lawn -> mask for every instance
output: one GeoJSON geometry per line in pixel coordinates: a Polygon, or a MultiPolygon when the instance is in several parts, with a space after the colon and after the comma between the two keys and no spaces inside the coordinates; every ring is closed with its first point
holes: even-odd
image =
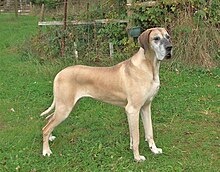
{"type": "Polygon", "coordinates": [[[42,157],[42,137],[41,128],[45,125],[46,121],[38,115],[51,104],[52,98],[52,82],[55,74],[67,64],[51,62],[41,64],[36,60],[32,59],[28,60],[24,60],[18,50],[20,45],[32,35],[37,32],[37,18],[32,16],[20,16],[16,19],[13,15],[5,14],[0,14],[0,139],[0,171],[29,171],[33,172],[40,171],[133,171],[154,171],[152,172],[189,171],[197,172],[206,171],[215,172],[220,171],[220,120],[219,116],[220,112],[220,69],[213,69],[209,70],[200,68],[171,70],[162,64],[161,73],[161,88],[158,94],[154,100],[152,109],[154,133],[156,142],[159,147],[163,148],[163,154],[156,156],[150,152],[144,140],[143,126],[140,126],[141,134],[140,153],[146,157],[146,161],[141,163],[134,162],[132,153],[129,149],[129,134],[126,116],[123,109],[107,104],[90,99],[82,99],[77,105],[69,118],[56,129],[53,134],[58,138],[50,144],[53,154],[49,157],[42,157]]]}

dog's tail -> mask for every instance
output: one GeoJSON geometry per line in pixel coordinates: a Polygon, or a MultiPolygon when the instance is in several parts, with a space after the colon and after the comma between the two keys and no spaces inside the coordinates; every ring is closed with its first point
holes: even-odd
{"type": "MultiPolygon", "coordinates": [[[[52,103],[50,107],[39,115],[42,116],[43,116],[49,113],[49,111],[50,113],[52,109],[53,110],[55,106],[55,98],[54,98],[52,103]]],[[[47,117],[46,118],[46,119],[53,115],[53,113],[47,117]]]]}

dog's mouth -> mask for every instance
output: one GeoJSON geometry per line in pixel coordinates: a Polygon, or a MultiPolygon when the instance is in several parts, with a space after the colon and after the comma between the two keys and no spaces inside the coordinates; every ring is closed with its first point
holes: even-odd
{"type": "Polygon", "coordinates": [[[168,53],[167,53],[165,57],[166,59],[170,59],[172,56],[171,52],[170,52],[168,53]]]}
{"type": "Polygon", "coordinates": [[[171,44],[168,44],[165,49],[166,51],[165,59],[166,57],[166,59],[170,59],[172,57],[172,53],[173,51],[172,50],[173,48],[171,44]]]}

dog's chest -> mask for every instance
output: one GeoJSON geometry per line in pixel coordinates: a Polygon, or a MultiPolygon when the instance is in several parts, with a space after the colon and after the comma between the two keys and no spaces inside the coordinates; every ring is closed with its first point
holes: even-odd
{"type": "Polygon", "coordinates": [[[154,97],[155,97],[158,92],[160,86],[160,82],[159,81],[155,82],[155,81],[151,83],[153,84],[151,84],[149,89],[146,94],[146,97],[147,101],[152,101],[154,97]]]}

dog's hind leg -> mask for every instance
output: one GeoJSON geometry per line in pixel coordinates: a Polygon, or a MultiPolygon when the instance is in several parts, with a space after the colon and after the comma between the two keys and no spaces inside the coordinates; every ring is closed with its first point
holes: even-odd
{"type": "MultiPolygon", "coordinates": [[[[54,141],[56,137],[52,135],[52,132],[49,137],[49,141],[54,141]]],[[[54,111],[53,113],[47,116],[46,119],[47,120],[49,121],[54,114],[54,111]]]]}
{"type": "MultiPolygon", "coordinates": [[[[55,106],[55,98],[54,98],[52,103],[50,107],[46,110],[39,115],[42,116],[43,116],[49,113],[55,106]]],[[[50,117],[50,114],[47,118],[46,116],[46,119],[50,117]]]]}
{"type": "Polygon", "coordinates": [[[49,140],[51,136],[51,134],[55,127],[57,126],[68,117],[74,105],[74,104],[70,106],[63,104],[59,104],[55,106],[57,107],[56,108],[54,114],[49,120],[48,122],[42,130],[43,130],[43,155],[46,156],[46,155],[50,156],[51,152],[52,153],[49,146],[49,140]]]}

